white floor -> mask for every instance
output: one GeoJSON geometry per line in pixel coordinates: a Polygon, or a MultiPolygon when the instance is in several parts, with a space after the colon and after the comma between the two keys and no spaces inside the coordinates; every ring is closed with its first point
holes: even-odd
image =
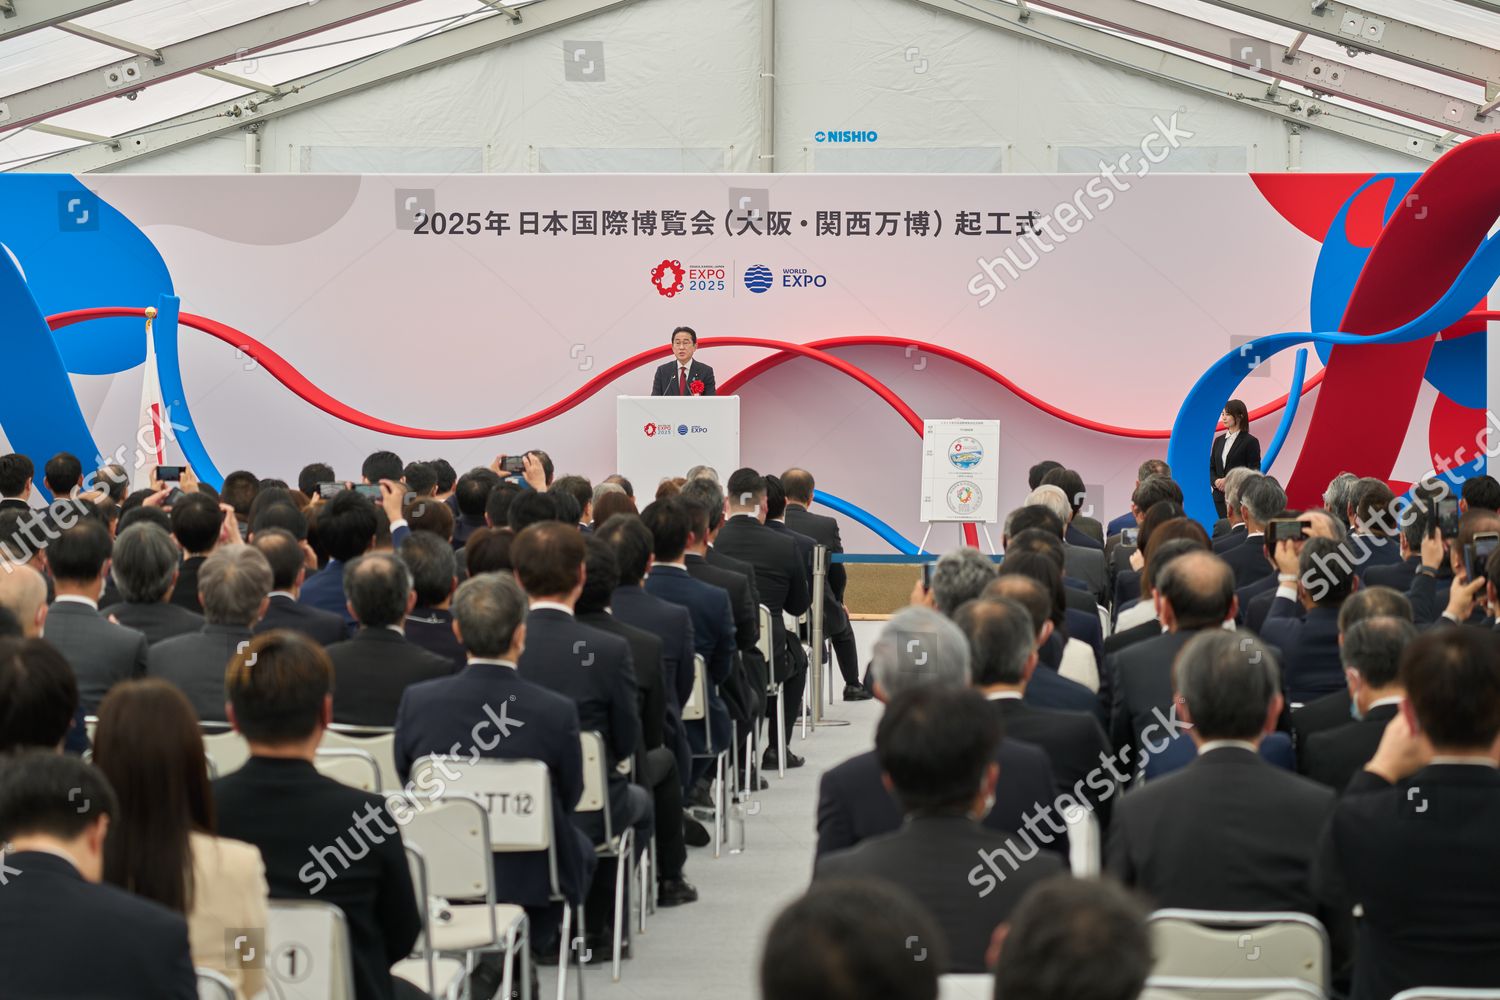
{"type": "MultiPolygon", "coordinates": [[[[698,1000],[707,995],[719,1000],[754,1000],[758,995],[758,965],[765,932],[780,909],[804,891],[810,878],[816,835],[816,805],[821,772],[873,746],[873,733],[882,709],[874,700],[856,703],[836,702],[825,714],[852,724],[810,730],[806,740],[793,736],[793,751],[807,759],[805,767],[787,771],[785,779],[767,771],[770,789],[760,794],[760,813],[746,818],[746,852],[714,859],[711,848],[690,849],[685,875],[699,890],[700,901],[685,906],[659,909],[648,921],[646,934],[635,936],[631,958],[623,963],[621,982],[613,984],[608,963],[588,968],[584,990],[589,998],[657,1000],[698,1000]]],[[[555,997],[555,969],[542,969],[542,999],[555,997]]],[[[861,657],[867,655],[873,635],[858,635],[861,657]]],[[[569,994],[576,997],[576,985],[570,982],[569,994]]]]}

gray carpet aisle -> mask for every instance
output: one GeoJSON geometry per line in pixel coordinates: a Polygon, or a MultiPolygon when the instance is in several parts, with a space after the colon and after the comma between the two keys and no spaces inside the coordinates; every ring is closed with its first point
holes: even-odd
{"type": "MultiPolygon", "coordinates": [[[[854,703],[837,702],[827,714],[851,721],[851,725],[810,730],[806,742],[794,735],[793,750],[808,760],[806,765],[779,778],[769,771],[770,789],[760,794],[761,812],[746,819],[747,851],[714,859],[711,848],[690,849],[685,876],[700,890],[700,901],[686,906],[660,909],[648,921],[646,934],[636,936],[618,984],[612,982],[608,962],[587,969],[585,989],[588,1000],[753,1000],[758,996],[757,973],[762,943],[771,921],[783,906],[806,889],[810,876],[816,835],[815,823],[818,785],[823,771],[873,746],[874,730],[881,713],[880,703],[873,701],[854,703]]],[[[553,1000],[556,986],[555,969],[541,969],[542,999],[553,1000]]],[[[875,634],[862,627],[857,634],[862,659],[867,656],[875,634]]],[[[576,984],[569,982],[569,997],[576,997],[576,984]]]]}

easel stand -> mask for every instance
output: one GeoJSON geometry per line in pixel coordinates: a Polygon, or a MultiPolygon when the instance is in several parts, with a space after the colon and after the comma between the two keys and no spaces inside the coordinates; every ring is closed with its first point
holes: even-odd
{"type": "MultiPolygon", "coordinates": [[[[959,524],[961,542],[965,540],[962,531],[965,524],[973,524],[984,537],[991,555],[998,555],[987,522],[947,522],[959,524]]],[[[935,522],[927,522],[927,527],[918,548],[917,554],[921,555],[927,551],[926,546],[935,522]]]]}

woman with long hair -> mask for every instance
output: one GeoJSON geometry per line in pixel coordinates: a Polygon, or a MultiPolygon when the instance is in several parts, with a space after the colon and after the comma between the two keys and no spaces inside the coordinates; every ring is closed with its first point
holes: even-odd
{"type": "Polygon", "coordinates": [[[1225,404],[1221,420],[1224,431],[1214,439],[1210,457],[1210,476],[1213,486],[1213,497],[1219,517],[1225,517],[1224,478],[1229,470],[1238,467],[1248,467],[1259,473],[1262,455],[1259,442],[1249,431],[1249,417],[1246,405],[1240,399],[1231,399],[1225,404]]]}
{"type": "Polygon", "coordinates": [[[119,814],[113,818],[104,848],[104,874],[106,881],[184,914],[188,920],[193,965],[221,972],[232,982],[241,998],[253,997],[265,986],[261,962],[241,961],[227,937],[230,929],[266,927],[267,886],[260,851],[251,845],[215,836],[214,810],[206,757],[198,720],[185,694],[166,681],[151,678],[121,682],[112,688],[100,705],[92,759],[110,781],[119,800],[119,814]]]}

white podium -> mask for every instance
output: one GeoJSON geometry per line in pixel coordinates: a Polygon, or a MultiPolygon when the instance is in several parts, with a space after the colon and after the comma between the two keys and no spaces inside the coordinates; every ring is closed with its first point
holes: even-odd
{"type": "Polygon", "coordinates": [[[740,466],[739,398],[735,396],[620,396],[617,400],[617,470],[631,480],[641,507],[653,498],[660,479],[685,475],[688,469],[698,464],[713,466],[720,474],[721,482],[740,466]]]}

